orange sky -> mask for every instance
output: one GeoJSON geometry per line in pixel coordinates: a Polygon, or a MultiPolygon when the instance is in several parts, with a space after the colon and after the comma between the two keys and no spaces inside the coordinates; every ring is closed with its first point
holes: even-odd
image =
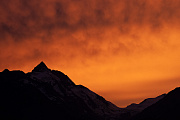
{"type": "Polygon", "coordinates": [[[161,94],[169,91],[180,85],[180,22],[180,0],[133,0],[129,1],[125,0],[80,0],[76,1],[70,0],[31,0],[27,1],[21,0],[0,0],[0,70],[7,68],[11,70],[16,69],[20,69],[26,72],[31,71],[36,65],[42,61],[46,63],[49,68],[62,71],[66,74],[77,84],[81,84],[96,92],[117,105],[123,107],[133,102],[137,103],[148,97],[155,97],[161,94]]]}

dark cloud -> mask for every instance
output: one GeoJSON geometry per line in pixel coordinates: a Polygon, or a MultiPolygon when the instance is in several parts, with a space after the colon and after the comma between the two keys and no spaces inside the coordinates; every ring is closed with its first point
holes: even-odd
{"type": "Polygon", "coordinates": [[[1,0],[1,19],[1,36],[5,36],[5,34],[11,35],[15,38],[21,38],[33,36],[36,37],[37,33],[42,31],[46,33],[45,35],[54,32],[53,30],[58,30],[56,29],[64,30],[71,33],[71,32],[83,29],[96,28],[100,27],[107,28],[107,30],[109,26],[114,26],[119,27],[121,31],[125,29],[130,30],[132,25],[136,25],[140,27],[144,25],[149,24],[153,27],[159,27],[165,23],[172,22],[179,20],[178,15],[179,17],[179,6],[180,2],[176,1],[177,0],[169,1],[153,2],[149,0],[135,0],[131,1],[131,2],[123,0],[117,1],[116,0],[112,1],[107,0],[93,1],[95,0],[89,1],[80,0],[76,1],[67,0],[69,1],[58,0],[48,1],[49,0],[42,1],[29,0],[31,1],[18,0],[12,1],[1,0]]]}
{"type": "MultiPolygon", "coordinates": [[[[24,55],[32,53],[31,57],[38,58],[35,56],[44,56],[56,53],[57,56],[85,56],[90,57],[105,54],[120,54],[125,52],[128,53],[140,48],[144,49],[143,43],[146,40],[142,40],[141,34],[137,33],[140,30],[149,28],[153,34],[153,32],[159,32],[165,26],[173,26],[176,22],[175,26],[179,25],[180,13],[180,1],[176,0],[165,0],[161,1],[149,0],[134,0],[130,1],[124,0],[89,0],[91,1],[83,0],[74,1],[72,0],[27,0],[29,1],[21,0],[1,0],[0,3],[0,37],[1,46],[7,46],[9,40],[16,51],[17,45],[21,47],[17,50],[24,51],[24,55]],[[124,36],[132,37],[130,43],[124,36]],[[45,47],[47,49],[41,49],[45,47]],[[29,46],[27,47],[22,47],[23,46],[29,46]]],[[[150,41],[148,46],[153,46],[150,41]]],[[[18,55],[22,57],[17,51],[18,55]]],[[[10,52],[6,54],[13,54],[10,52]]]]}
{"type": "MultiPolygon", "coordinates": [[[[165,77],[169,81],[174,77],[179,76],[179,51],[180,9],[180,0],[0,0],[0,67],[1,71],[6,68],[11,69],[20,69],[26,72],[32,70],[34,66],[42,60],[52,69],[64,70],[75,82],[79,80],[79,83],[85,85],[90,88],[102,92],[102,96],[103,95],[117,104],[121,105],[134,102],[134,100],[140,102],[139,99],[144,97],[138,94],[139,91],[145,94],[150,93],[155,95],[152,91],[157,92],[155,88],[167,89],[172,82],[173,87],[177,85],[178,81],[172,81],[167,83],[162,86],[165,77]],[[151,84],[149,89],[144,92],[144,85],[135,87],[136,83],[147,79],[151,79],[155,81],[162,80],[159,84],[151,84]],[[130,88],[128,92],[121,92],[121,90],[126,90],[130,88]],[[107,93],[103,93],[111,89],[114,90],[107,93]]],[[[147,86],[150,84],[147,81],[147,86]]]]}

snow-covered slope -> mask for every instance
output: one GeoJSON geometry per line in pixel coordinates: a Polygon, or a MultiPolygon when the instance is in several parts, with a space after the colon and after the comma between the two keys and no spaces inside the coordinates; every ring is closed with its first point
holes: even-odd
{"type": "Polygon", "coordinates": [[[70,80],[68,76],[59,71],[51,70],[42,62],[38,65],[38,66],[34,68],[31,73],[29,73],[31,79],[31,84],[32,84],[38,88],[41,92],[51,100],[55,101],[56,102],[67,101],[71,102],[71,100],[73,100],[85,106],[83,109],[85,110],[83,111],[88,111],[85,109],[92,111],[99,116],[104,118],[107,119],[117,119],[117,118],[119,115],[124,113],[123,109],[121,109],[116,106],[110,102],[105,100],[104,98],[98,95],[87,88],[81,85],[76,85],[70,80]],[[43,84],[47,84],[48,87],[44,87],[47,86],[43,84]],[[50,94],[49,91],[49,90],[51,90],[50,94]]]}
{"type": "MultiPolygon", "coordinates": [[[[68,115],[66,119],[70,118],[68,119],[89,120],[114,120],[121,119],[122,115],[126,114],[127,111],[119,108],[110,102],[105,100],[105,99],[87,88],[81,85],[77,85],[72,81],[71,81],[69,77],[63,73],[59,71],[49,69],[42,61],[40,64],[35,67],[32,71],[26,74],[22,72],[21,76],[15,74],[20,74],[19,72],[8,71],[2,72],[2,78],[7,80],[8,78],[9,82],[5,80],[7,82],[1,84],[12,84],[14,88],[21,89],[23,90],[21,91],[20,91],[21,97],[17,98],[17,102],[20,99],[25,99],[23,98],[24,92],[22,94],[21,92],[23,91],[27,91],[27,93],[25,92],[27,96],[28,98],[35,99],[35,103],[38,101],[43,104],[45,103],[42,101],[48,101],[46,104],[51,107],[49,108],[54,108],[54,110],[45,109],[37,108],[40,109],[39,111],[45,111],[42,113],[46,113],[48,111],[49,115],[47,116],[52,116],[51,114],[55,114],[53,113],[55,112],[59,112],[53,116],[61,116],[68,115]],[[17,79],[14,80],[15,77],[8,77],[8,76],[13,73],[13,75],[17,76],[17,79]],[[35,93],[41,94],[42,95],[37,95],[33,93],[30,92],[32,91],[39,91],[35,93]],[[16,84],[12,83],[12,81],[16,81],[16,84]],[[38,96],[45,96],[39,98],[38,96]],[[24,86],[28,86],[29,87],[24,87],[24,86]],[[33,97],[36,96],[35,98],[33,97]],[[53,112],[50,111],[55,111],[53,112]],[[56,111],[55,110],[56,107],[56,111]]],[[[36,105],[27,99],[28,104],[32,104],[36,109],[36,105]]],[[[26,102],[19,106],[27,106],[26,102]]],[[[25,109],[23,112],[26,111],[26,108],[22,108],[25,109]]],[[[58,118],[62,120],[62,117],[58,118]]],[[[13,90],[16,91],[16,89],[13,90]]],[[[11,90],[12,86],[10,89],[11,90]]],[[[37,113],[32,113],[35,114],[37,113]]]]}

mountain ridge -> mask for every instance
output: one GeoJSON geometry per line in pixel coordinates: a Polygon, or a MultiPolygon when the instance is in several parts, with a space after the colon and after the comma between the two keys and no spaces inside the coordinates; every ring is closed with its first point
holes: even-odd
{"type": "Polygon", "coordinates": [[[165,114],[169,120],[168,111],[172,115],[177,117],[178,113],[172,110],[170,109],[174,108],[178,111],[180,107],[179,100],[180,102],[180,88],[177,88],[166,95],[162,95],[155,98],[149,98],[145,100],[138,104],[131,105],[125,108],[120,108],[108,101],[106,99],[92,91],[88,88],[82,85],[77,85],[66,75],[63,72],[49,69],[43,61],[35,67],[32,72],[24,73],[23,71],[17,70],[10,71],[6,69],[0,72],[0,93],[1,97],[0,102],[0,119],[4,119],[4,118],[9,120],[13,119],[26,120],[32,120],[36,119],[41,120],[57,120],[61,119],[66,120],[125,120],[148,120],[152,119],[150,113],[153,113],[155,117],[154,116],[153,120],[159,117],[157,114],[152,112],[158,110],[159,114],[161,118],[166,119],[166,117],[161,117],[165,114]],[[162,107],[165,108],[166,112],[160,112],[163,111],[162,107]],[[171,112],[173,111],[175,115],[171,112]]]}
{"type": "Polygon", "coordinates": [[[158,96],[154,98],[149,98],[145,99],[141,102],[139,104],[133,103],[127,106],[126,109],[134,110],[139,111],[141,111],[155,103],[160,100],[166,96],[165,92],[164,94],[158,96]]]}
{"type": "Polygon", "coordinates": [[[158,101],[154,104],[150,106],[145,109],[140,113],[131,118],[131,120],[179,120],[180,118],[179,114],[180,108],[180,87],[176,87],[175,89],[171,91],[162,99],[158,101]]]}
{"type": "Polygon", "coordinates": [[[25,73],[22,71],[12,71],[6,70],[0,73],[0,83],[1,93],[5,99],[1,99],[0,103],[7,103],[5,104],[0,104],[8,112],[3,115],[9,114],[13,114],[12,116],[18,119],[22,119],[22,115],[24,119],[35,119],[35,118],[47,120],[54,116],[53,120],[56,120],[60,114],[60,118],[62,119],[95,120],[102,120],[106,119],[109,120],[113,120],[120,119],[122,114],[126,113],[125,112],[110,102],[105,100],[102,96],[100,96],[87,88],[81,85],[76,85],[68,76],[61,72],[56,70],[52,70],[47,67],[44,62],[42,62],[34,68],[32,71],[33,72],[25,73]],[[13,109],[18,113],[14,114],[9,109],[10,105],[13,106],[17,106],[13,109]],[[36,109],[39,110],[40,114],[32,111],[36,109]],[[10,96],[6,95],[3,91],[7,91],[10,96]],[[49,108],[56,108],[52,112],[49,108]],[[15,95],[15,102],[11,101],[14,97],[15,95]],[[16,109],[18,104],[19,108],[20,109],[16,109]],[[31,112],[31,118],[29,115],[31,112]]]}
{"type": "Polygon", "coordinates": [[[50,70],[42,60],[35,68],[34,66],[34,70],[33,68],[32,72],[40,72],[50,70]]]}

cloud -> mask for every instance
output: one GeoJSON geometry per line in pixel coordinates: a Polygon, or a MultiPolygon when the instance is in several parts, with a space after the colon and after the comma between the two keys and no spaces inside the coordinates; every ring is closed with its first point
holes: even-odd
{"type": "MultiPolygon", "coordinates": [[[[69,76],[80,83],[98,91],[98,88],[107,89],[107,85],[116,85],[119,87],[125,80],[127,83],[141,79],[142,82],[145,78],[158,79],[168,77],[169,79],[173,77],[179,77],[179,59],[180,51],[179,47],[180,43],[179,41],[180,9],[180,0],[133,0],[129,1],[125,0],[27,0],[0,0],[0,69],[2,70],[6,68],[13,69],[21,69],[27,72],[33,69],[33,67],[43,60],[49,67],[61,70],[65,70],[69,76]],[[95,89],[95,84],[97,84],[95,89]]],[[[114,92],[116,97],[118,93],[114,92]]]]}
{"type": "Polygon", "coordinates": [[[174,0],[170,2],[166,1],[157,2],[148,0],[149,1],[140,0],[136,1],[134,0],[130,2],[123,0],[118,1],[116,0],[111,1],[109,0],[102,0],[98,1],[98,2],[94,0],[90,1],[86,1],[82,0],[76,1],[67,0],[67,1],[60,0],[56,0],[50,1],[51,0],[39,1],[32,0],[28,1],[19,0],[11,1],[13,0],[8,1],[2,0],[1,3],[1,14],[2,12],[1,21],[1,35],[4,36],[7,34],[13,36],[13,38],[18,39],[29,37],[37,37],[42,31],[44,36],[53,35],[55,31],[59,30],[65,31],[65,33],[71,34],[76,31],[88,31],[91,36],[91,32],[89,29],[95,28],[97,33],[99,29],[102,32],[106,31],[110,27],[115,27],[120,28],[118,32],[123,33],[130,32],[131,28],[134,26],[142,27],[148,25],[153,28],[158,28],[162,26],[166,23],[173,22],[177,22],[179,19],[179,6],[180,2],[174,0]]]}
{"type": "MultiPolygon", "coordinates": [[[[81,0],[76,1],[68,0],[38,0],[40,1],[32,0],[27,1],[21,0],[1,0],[0,3],[0,37],[1,46],[7,44],[6,41],[11,41],[17,44],[21,43],[22,46],[28,42],[32,48],[43,53],[40,54],[47,54],[51,51],[52,54],[55,50],[54,45],[59,51],[66,51],[67,56],[96,56],[104,54],[118,54],[124,53],[128,54],[140,49],[144,50],[146,48],[151,49],[155,46],[153,39],[148,40],[148,44],[143,32],[149,32],[148,34],[160,33],[166,26],[171,26],[171,27],[179,25],[180,7],[179,9],[180,2],[177,0],[168,1],[168,0],[159,1],[145,0],[132,0],[131,2],[124,0],[98,0],[100,1],[93,0],[89,1],[81,0]],[[41,44],[38,49],[34,44],[34,41],[41,41],[36,44],[41,44]],[[42,51],[41,49],[42,45],[49,49],[46,51],[42,51]]],[[[161,36],[158,41],[161,45],[161,36]]],[[[27,48],[21,47],[25,50],[27,48]]],[[[62,52],[58,54],[63,54],[62,52]]]]}
{"type": "MultiPolygon", "coordinates": [[[[124,0],[89,0],[91,1],[81,0],[76,1],[70,0],[31,0],[27,1],[21,0],[0,0],[0,40],[1,62],[9,61],[9,62],[22,60],[23,61],[42,60],[53,61],[55,60],[67,64],[66,61],[84,61],[95,60],[103,61],[105,58],[114,56],[123,57],[139,54],[153,53],[165,51],[175,45],[179,45],[178,40],[178,35],[173,31],[179,31],[178,25],[179,27],[180,11],[180,1],[176,0],[162,0],[158,1],[152,0],[132,0],[131,2],[124,0]]],[[[69,62],[75,64],[77,62],[69,62]]]]}

